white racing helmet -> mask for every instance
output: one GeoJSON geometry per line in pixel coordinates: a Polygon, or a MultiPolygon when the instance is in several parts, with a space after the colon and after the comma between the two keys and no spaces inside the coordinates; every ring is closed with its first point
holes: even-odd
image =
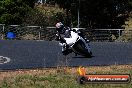
{"type": "Polygon", "coordinates": [[[64,26],[61,22],[59,22],[56,24],[56,28],[60,28],[64,26]]]}

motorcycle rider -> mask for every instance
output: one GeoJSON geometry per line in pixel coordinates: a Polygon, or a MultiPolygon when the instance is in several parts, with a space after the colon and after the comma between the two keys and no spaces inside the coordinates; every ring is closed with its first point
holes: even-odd
{"type": "MultiPolygon", "coordinates": [[[[68,27],[65,27],[62,22],[57,22],[55,26],[56,26],[57,33],[56,36],[57,37],[56,40],[61,42],[63,47],[62,48],[62,53],[66,55],[67,54],[69,53],[67,52],[69,47],[69,45],[67,44],[65,39],[63,38],[70,38],[70,30],[72,30],[68,27]]],[[[84,37],[84,36],[82,32],[77,33],[79,34],[80,37],[81,35],[82,39],[83,37],[86,42],[87,43],[90,41],[88,40],[84,37]]]]}
{"type": "Polygon", "coordinates": [[[66,43],[65,38],[64,40],[65,34],[65,29],[63,24],[61,23],[63,22],[60,22],[56,23],[56,25],[57,35],[56,33],[57,39],[55,39],[61,41],[61,43],[66,43]]]}
{"type": "Polygon", "coordinates": [[[64,27],[63,23],[62,22],[58,22],[57,24],[56,22],[56,26],[55,24],[57,32],[56,37],[57,37],[56,40],[61,42],[63,47],[62,49],[62,53],[66,55],[67,54],[69,53],[67,52],[69,47],[69,45],[67,44],[65,39],[63,38],[68,37],[66,38],[70,37],[69,28],[64,27]]]}

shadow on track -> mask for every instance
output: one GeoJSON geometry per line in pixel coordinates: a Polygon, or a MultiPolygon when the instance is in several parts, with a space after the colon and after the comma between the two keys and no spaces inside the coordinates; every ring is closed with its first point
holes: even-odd
{"type": "Polygon", "coordinates": [[[82,56],[75,56],[71,58],[91,58],[96,56],[94,56],[86,57],[82,56]]]}

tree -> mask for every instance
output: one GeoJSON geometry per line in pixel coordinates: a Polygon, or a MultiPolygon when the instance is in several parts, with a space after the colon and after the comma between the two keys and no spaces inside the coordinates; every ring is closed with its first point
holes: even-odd
{"type": "Polygon", "coordinates": [[[21,1],[28,5],[32,8],[34,8],[35,2],[38,0],[19,0],[17,1],[21,1]]]}
{"type": "Polygon", "coordinates": [[[71,7],[71,2],[72,4],[73,0],[64,0],[66,1],[60,0],[55,0],[55,4],[56,2],[58,4],[60,8],[62,8],[66,10],[66,14],[67,16],[65,20],[65,22],[66,26],[70,26],[71,22],[70,23],[71,19],[70,16],[71,18],[71,11],[70,13],[71,7]]]}
{"type": "Polygon", "coordinates": [[[0,23],[7,24],[21,24],[23,20],[23,18],[27,12],[31,10],[32,9],[34,4],[33,5],[34,1],[34,0],[33,1],[29,0],[1,0],[0,3],[0,23]]]}
{"type": "MultiPolygon", "coordinates": [[[[132,3],[131,0],[80,0],[80,5],[78,3],[78,0],[64,0],[66,1],[60,0],[55,0],[56,2],[57,3],[58,3],[60,7],[65,9],[71,13],[76,20],[74,20],[75,24],[77,21],[77,8],[80,6],[80,24],[81,22],[80,26],[94,28],[121,28],[121,27],[124,23],[127,17],[126,13],[131,11],[130,4],[132,3]]],[[[77,25],[76,23],[75,25],[77,25]]]]}

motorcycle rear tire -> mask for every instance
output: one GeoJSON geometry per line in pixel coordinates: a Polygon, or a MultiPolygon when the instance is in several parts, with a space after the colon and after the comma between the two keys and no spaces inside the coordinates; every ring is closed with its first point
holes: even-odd
{"type": "Polygon", "coordinates": [[[79,54],[86,57],[91,57],[92,56],[92,52],[88,52],[84,43],[80,40],[80,41],[77,42],[74,47],[76,51],[78,51],[79,54]]]}

